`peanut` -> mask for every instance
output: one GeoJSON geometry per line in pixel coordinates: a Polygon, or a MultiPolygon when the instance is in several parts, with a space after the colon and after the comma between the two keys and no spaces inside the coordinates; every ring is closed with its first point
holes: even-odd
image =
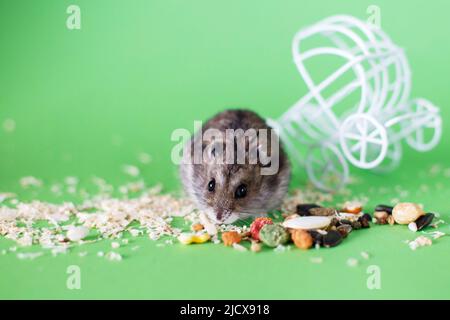
{"type": "Polygon", "coordinates": [[[420,216],[424,215],[424,211],[423,210],[418,204],[412,203],[398,203],[394,208],[392,212],[392,215],[397,223],[400,224],[408,224],[417,220],[420,216]]]}
{"type": "Polygon", "coordinates": [[[305,230],[297,229],[292,232],[291,236],[294,243],[298,248],[305,250],[309,249],[313,244],[313,240],[311,235],[306,231],[305,230]]]}

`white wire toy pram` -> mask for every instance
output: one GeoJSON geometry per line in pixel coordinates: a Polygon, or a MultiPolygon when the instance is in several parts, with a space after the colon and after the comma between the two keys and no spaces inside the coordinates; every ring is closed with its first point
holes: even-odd
{"type": "Polygon", "coordinates": [[[282,140],[297,162],[305,167],[311,181],[318,187],[325,190],[335,190],[345,185],[349,178],[348,161],[356,167],[383,171],[395,168],[401,159],[402,151],[402,139],[417,151],[428,151],[438,144],[441,134],[441,121],[439,109],[425,99],[410,99],[411,77],[408,61],[402,49],[396,46],[386,34],[379,28],[350,16],[339,15],[330,17],[298,32],[292,42],[293,61],[310,91],[300,99],[284,114],[277,120],[268,119],[268,123],[277,130],[282,140]],[[326,69],[331,69],[322,81],[315,81],[308,69],[307,62],[310,70],[314,70],[314,63],[320,67],[317,77],[326,69]]]}

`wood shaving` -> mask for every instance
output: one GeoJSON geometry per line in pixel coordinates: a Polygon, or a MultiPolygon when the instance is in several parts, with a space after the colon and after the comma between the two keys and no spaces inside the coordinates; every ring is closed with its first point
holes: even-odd
{"type": "Polygon", "coordinates": [[[122,256],[118,253],[111,251],[109,252],[104,256],[109,260],[112,261],[120,261],[122,260],[122,256]]]}
{"type": "Polygon", "coordinates": [[[17,196],[13,193],[0,193],[0,203],[4,202],[6,200],[11,198],[15,198],[17,196]]]}
{"type": "Polygon", "coordinates": [[[15,120],[9,118],[4,120],[2,125],[3,129],[5,132],[10,133],[14,132],[16,128],[16,124],[15,120]]]}
{"type": "Polygon", "coordinates": [[[33,260],[43,255],[45,253],[41,252],[35,252],[31,253],[17,253],[17,258],[22,260],[26,259],[31,260],[33,260]]]}
{"type": "Polygon", "coordinates": [[[203,225],[203,226],[207,233],[211,235],[212,236],[217,234],[217,228],[215,224],[209,219],[205,213],[201,212],[200,214],[199,212],[199,217],[201,225],[203,225]]]}
{"type": "Polygon", "coordinates": [[[365,252],[367,251],[362,251],[360,254],[362,258],[365,258],[363,259],[368,260],[370,257],[369,253],[365,252]]]}
{"type": "Polygon", "coordinates": [[[427,246],[431,246],[432,244],[432,240],[424,236],[420,236],[415,239],[415,240],[408,242],[408,244],[411,250],[415,250],[420,247],[427,246]]]}
{"type": "MultiPolygon", "coordinates": [[[[188,215],[195,210],[194,206],[188,199],[178,199],[171,195],[158,194],[160,187],[147,189],[140,197],[132,199],[118,199],[103,195],[85,200],[79,206],[69,202],[61,204],[55,204],[38,201],[27,203],[18,202],[16,206],[0,206],[0,236],[10,239],[22,246],[28,246],[35,244],[54,249],[63,245],[68,241],[80,241],[90,229],[96,229],[99,233],[97,240],[105,238],[117,239],[121,238],[124,231],[129,231],[132,236],[138,236],[146,232],[151,240],[157,240],[164,236],[170,236],[175,237],[181,233],[180,229],[171,227],[172,217],[188,215]],[[41,227],[34,226],[37,221],[44,221],[48,225],[41,227]],[[131,227],[136,222],[139,226],[131,227]]],[[[109,190],[106,183],[100,179],[95,179],[102,191],[109,190]]]]}
{"type": "Polygon", "coordinates": [[[133,177],[135,177],[139,176],[140,172],[139,168],[135,166],[131,165],[124,165],[123,168],[123,172],[133,177]]]}
{"type": "Polygon", "coordinates": [[[444,232],[438,231],[435,231],[427,233],[427,234],[431,235],[433,239],[438,239],[446,235],[444,232]]]}
{"type": "Polygon", "coordinates": [[[290,246],[281,245],[281,244],[279,245],[275,248],[273,250],[278,253],[283,253],[288,250],[290,250],[290,246]]]}
{"type": "Polygon", "coordinates": [[[323,258],[321,257],[311,257],[310,259],[311,263],[320,264],[323,262],[323,258]]]}
{"type": "Polygon", "coordinates": [[[357,259],[353,258],[349,258],[346,263],[348,265],[346,266],[352,267],[356,267],[359,263],[357,259]]]}
{"type": "Polygon", "coordinates": [[[152,158],[150,155],[144,152],[140,152],[142,153],[139,153],[137,158],[138,158],[139,161],[143,164],[149,164],[151,162],[152,158]]]}
{"type": "Polygon", "coordinates": [[[21,186],[21,187],[26,189],[32,187],[41,187],[43,184],[41,180],[35,177],[31,176],[28,176],[21,178],[19,182],[21,186]]]}
{"type": "Polygon", "coordinates": [[[120,247],[120,243],[118,242],[112,242],[111,245],[112,248],[115,249],[119,248],[120,247]]]}
{"type": "Polygon", "coordinates": [[[243,252],[247,251],[247,248],[237,243],[233,243],[232,245],[235,250],[243,252]]]}

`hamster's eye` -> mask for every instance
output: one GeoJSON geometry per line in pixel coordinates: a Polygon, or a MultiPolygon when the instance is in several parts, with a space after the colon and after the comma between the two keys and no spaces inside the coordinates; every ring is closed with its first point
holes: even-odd
{"type": "Polygon", "coordinates": [[[235,198],[244,198],[246,196],[247,192],[247,186],[244,184],[240,184],[236,189],[235,194],[235,198]]]}
{"type": "Polygon", "coordinates": [[[215,179],[212,179],[208,184],[208,191],[213,192],[215,189],[215,179]]]}

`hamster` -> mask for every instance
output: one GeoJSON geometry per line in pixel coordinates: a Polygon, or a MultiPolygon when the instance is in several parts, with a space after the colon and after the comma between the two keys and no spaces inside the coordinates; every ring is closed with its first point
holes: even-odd
{"type": "Polygon", "coordinates": [[[287,192],[291,174],[290,163],[276,134],[258,114],[248,110],[226,110],[216,115],[205,123],[200,131],[195,133],[184,146],[184,160],[180,165],[180,177],[185,191],[200,209],[205,211],[211,220],[220,224],[228,224],[240,219],[244,219],[250,216],[264,215],[271,210],[279,208],[283,199],[287,192]],[[251,139],[242,140],[242,135],[226,136],[231,131],[256,133],[257,144],[250,143],[251,139]],[[215,140],[206,136],[206,132],[216,132],[215,139],[219,132],[223,138],[215,140]],[[196,144],[201,147],[201,156],[195,159],[194,152],[196,144]],[[250,162],[255,145],[257,146],[257,161],[250,162]],[[266,141],[264,135],[259,132],[268,132],[266,141]],[[238,158],[241,152],[241,162],[238,158]],[[241,142],[241,149],[237,146],[241,142]]]}

